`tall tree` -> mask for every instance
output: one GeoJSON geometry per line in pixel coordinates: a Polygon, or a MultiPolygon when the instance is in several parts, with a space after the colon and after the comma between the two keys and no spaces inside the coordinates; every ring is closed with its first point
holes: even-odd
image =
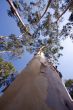
{"type": "Polygon", "coordinates": [[[0,106],[1,110],[19,110],[23,109],[28,110],[73,110],[73,103],[70,98],[65,88],[62,83],[62,79],[61,81],[58,71],[55,70],[51,64],[47,62],[45,56],[41,53],[33,58],[32,60],[22,72],[16,79],[10,87],[6,90],[4,94],[0,99],[0,106]]]}
{"type": "MultiPolygon", "coordinates": [[[[52,4],[50,0],[48,2],[46,1],[46,3],[44,2],[44,0],[38,1],[36,3],[34,2],[29,2],[22,0],[23,1],[19,0],[18,3],[21,9],[21,10],[20,12],[17,8],[16,12],[18,13],[19,11],[19,15],[23,16],[24,20],[26,19],[27,23],[26,27],[28,26],[29,29],[32,34],[31,34],[32,36],[31,37],[26,34],[24,29],[20,20],[19,21],[18,23],[17,23],[23,35],[24,32],[24,35],[22,36],[26,37],[24,39],[24,46],[25,44],[28,48],[27,49],[31,51],[31,50],[34,51],[32,50],[38,51],[42,46],[46,47],[43,49],[43,51],[47,57],[51,58],[52,59],[53,57],[53,61],[55,58],[56,62],[58,58],[61,54],[59,53],[60,47],[60,45],[58,36],[57,32],[58,34],[58,30],[57,26],[58,27],[56,24],[58,23],[55,23],[52,19],[52,15],[50,11],[48,10],[49,6],[55,10],[56,10],[54,14],[54,16],[55,14],[54,19],[56,19],[58,14],[57,14],[58,5],[59,5],[58,1],[53,1],[52,4]],[[39,18],[41,17],[40,12],[41,14],[42,9],[44,9],[43,6],[47,6],[46,7],[45,10],[44,14],[43,12],[42,18],[45,14],[45,17],[42,19],[39,18]],[[33,5],[38,3],[38,5],[40,1],[40,6],[36,5],[35,6],[36,6],[34,12],[33,11],[34,5],[33,7],[33,5]],[[40,38],[41,35],[43,39],[40,38]],[[38,23],[39,20],[40,19],[40,23],[39,21],[38,23]],[[48,37],[48,38],[46,37],[47,35],[48,37]],[[47,4],[47,5],[45,4],[48,3],[47,4]]],[[[17,14],[16,15],[17,17],[17,14]]]]}
{"type": "MultiPolygon", "coordinates": [[[[27,66],[25,70],[20,74],[14,82],[7,90],[3,96],[0,101],[0,106],[1,110],[19,110],[23,109],[28,110],[73,110],[73,103],[70,97],[63,84],[62,83],[61,77],[61,73],[53,66],[54,65],[47,60],[51,60],[51,62],[56,59],[57,61],[56,56],[57,58],[59,54],[59,50],[63,48],[60,45],[59,39],[58,26],[57,22],[54,22],[57,20],[60,13],[59,12],[60,8],[58,11],[60,1],[58,0],[54,0],[50,6],[54,11],[53,16],[52,14],[48,9],[46,13],[45,12],[45,17],[42,18],[38,24],[39,16],[39,11],[40,9],[40,14],[41,12],[41,8],[43,11],[43,9],[40,5],[38,11],[37,7],[33,12],[33,8],[30,3],[27,3],[27,1],[22,0],[19,0],[20,5],[22,8],[22,13],[21,12],[18,12],[22,14],[23,13],[23,15],[27,21],[27,22],[32,33],[32,37],[29,37],[29,36],[25,34],[24,44],[25,43],[30,49],[31,47],[37,51],[37,54],[27,66]],[[45,58],[46,55],[47,58],[45,58]],[[45,53],[45,56],[44,55],[45,53]]],[[[21,22],[19,19],[19,27],[21,28],[22,32],[26,30],[22,29],[21,22]]],[[[43,5],[44,4],[44,0],[41,0],[41,4],[43,5]]],[[[18,16],[17,13],[16,16],[18,16]]]]}

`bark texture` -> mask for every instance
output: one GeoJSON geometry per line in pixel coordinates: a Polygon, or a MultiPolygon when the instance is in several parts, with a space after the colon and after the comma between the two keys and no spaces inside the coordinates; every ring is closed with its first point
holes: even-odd
{"type": "Polygon", "coordinates": [[[22,72],[8,88],[5,92],[3,96],[0,99],[0,110],[73,110],[73,103],[70,99],[63,85],[58,73],[57,72],[46,60],[45,57],[41,57],[37,55],[31,60],[27,66],[22,72]]]}

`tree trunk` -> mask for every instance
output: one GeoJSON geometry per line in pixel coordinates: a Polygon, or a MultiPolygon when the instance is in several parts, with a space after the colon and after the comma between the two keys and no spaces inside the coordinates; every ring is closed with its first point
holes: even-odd
{"type": "Polygon", "coordinates": [[[73,110],[73,104],[64,86],[63,86],[61,78],[60,78],[58,73],[53,67],[50,63],[48,63],[45,57],[44,57],[42,53],[41,56],[37,55],[30,61],[26,68],[22,71],[20,75],[18,75],[14,82],[11,84],[5,92],[3,96],[0,99],[0,109],[3,110],[73,110]]]}

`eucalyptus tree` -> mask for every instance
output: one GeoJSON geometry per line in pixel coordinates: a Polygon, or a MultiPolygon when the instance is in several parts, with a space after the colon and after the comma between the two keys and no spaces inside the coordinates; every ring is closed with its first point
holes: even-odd
{"type": "MultiPolygon", "coordinates": [[[[60,41],[60,38],[63,34],[64,36],[64,37],[70,34],[69,31],[71,27],[70,25],[69,27],[69,23],[67,26],[63,27],[62,31],[60,33],[58,28],[59,26],[59,20],[64,14],[68,9],[72,11],[72,6],[73,0],[69,1],[65,0],[45,0],[47,1],[41,0],[37,1],[37,0],[36,1],[32,1],[30,0],[29,2],[25,0],[26,1],[22,0],[7,0],[7,2],[8,2],[10,6],[10,10],[8,11],[8,15],[11,15],[9,16],[14,17],[17,23],[18,27],[19,27],[22,34],[22,43],[26,46],[29,51],[31,50],[31,52],[36,51],[37,51],[43,46],[45,46],[45,49],[42,50],[48,49],[46,50],[48,50],[48,55],[46,54],[48,56],[50,56],[50,54],[54,55],[56,54],[52,53],[52,49],[51,47],[48,42],[49,38],[50,39],[57,41],[55,42],[53,49],[54,48],[56,47],[54,46],[58,44],[56,42],[58,42],[60,41]],[[49,50],[51,51],[49,54],[49,50]],[[67,31],[64,30],[68,29],[67,30],[67,31]],[[46,45],[47,45],[48,45],[47,48],[46,45]],[[25,21],[25,25],[24,23],[25,21]],[[45,40],[45,44],[44,42],[45,40]],[[49,49],[50,47],[51,49],[49,49]]],[[[57,56],[60,56],[62,54],[59,54],[60,46],[60,42],[58,46],[56,46],[58,49],[57,56]]],[[[72,21],[72,13],[69,19],[70,20],[72,21]]],[[[72,39],[72,34],[70,36],[72,39]]],[[[54,58],[56,59],[58,58],[55,58],[56,56],[54,58]]]]}
{"type": "Polygon", "coordinates": [[[60,45],[58,35],[58,23],[56,22],[60,14],[59,11],[59,5],[60,1],[56,0],[52,1],[54,0],[45,0],[47,1],[41,0],[39,1],[35,0],[37,1],[32,1],[30,0],[29,2],[25,0],[26,1],[22,0],[7,0],[10,5],[10,12],[13,13],[14,16],[16,20],[18,27],[19,27],[23,37],[23,41],[22,41],[25,46],[26,46],[28,50],[35,51],[37,52],[41,47],[42,49],[42,46],[46,47],[43,49],[43,51],[47,57],[51,58],[51,57],[56,60],[57,60],[57,59],[61,54],[59,52],[61,46],[60,45]],[[11,8],[13,11],[15,12],[11,12],[11,8]],[[49,45],[50,40],[51,42],[49,45]],[[24,24],[25,21],[25,26],[24,24]],[[47,54],[46,52],[47,50],[47,54]],[[53,51],[54,50],[56,51],[53,51]]]}
{"type": "MultiPolygon", "coordinates": [[[[58,29],[58,23],[56,22],[58,19],[60,15],[60,11],[64,11],[65,7],[64,5],[62,6],[61,7],[62,3],[63,0],[52,0],[48,7],[47,3],[50,3],[46,1],[48,0],[32,1],[18,0],[17,4],[18,2],[20,9],[21,10],[14,10],[14,12],[18,12],[23,17],[31,35],[29,35],[23,27],[19,17],[17,21],[23,36],[22,42],[27,46],[29,50],[33,49],[34,50],[38,53],[29,63],[27,66],[17,78],[13,84],[9,87],[3,96],[0,101],[0,106],[1,110],[19,110],[23,109],[28,110],[73,110],[73,103],[63,84],[59,73],[57,69],[50,63],[48,63],[48,61],[45,57],[45,56],[49,59],[52,61],[56,59],[60,56],[59,51],[61,49],[63,49],[64,48],[60,46],[60,41],[59,43],[60,37],[58,29]],[[45,7],[47,7],[45,12],[44,6],[45,7]],[[43,53],[42,53],[43,51],[45,55],[44,57],[43,53]],[[60,3],[60,7],[59,9],[59,5],[60,3]],[[51,10],[53,10],[53,14],[52,12],[51,10]],[[64,9],[61,8],[63,7],[64,9]]],[[[14,6],[10,5],[12,8],[13,10],[13,6],[14,6]]],[[[15,16],[17,19],[17,14],[15,16]]],[[[12,3],[14,2],[11,0],[12,3]]]]}

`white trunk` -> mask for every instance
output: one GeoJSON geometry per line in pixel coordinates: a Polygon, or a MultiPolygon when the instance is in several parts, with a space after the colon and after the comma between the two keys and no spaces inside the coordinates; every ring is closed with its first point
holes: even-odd
{"type": "Polygon", "coordinates": [[[5,92],[3,96],[0,99],[0,109],[3,110],[73,110],[73,103],[70,98],[66,91],[64,85],[63,87],[62,81],[59,76],[59,75],[55,69],[48,63],[42,53],[42,56],[36,56],[31,60],[27,66],[22,72],[8,88],[5,92]]]}

